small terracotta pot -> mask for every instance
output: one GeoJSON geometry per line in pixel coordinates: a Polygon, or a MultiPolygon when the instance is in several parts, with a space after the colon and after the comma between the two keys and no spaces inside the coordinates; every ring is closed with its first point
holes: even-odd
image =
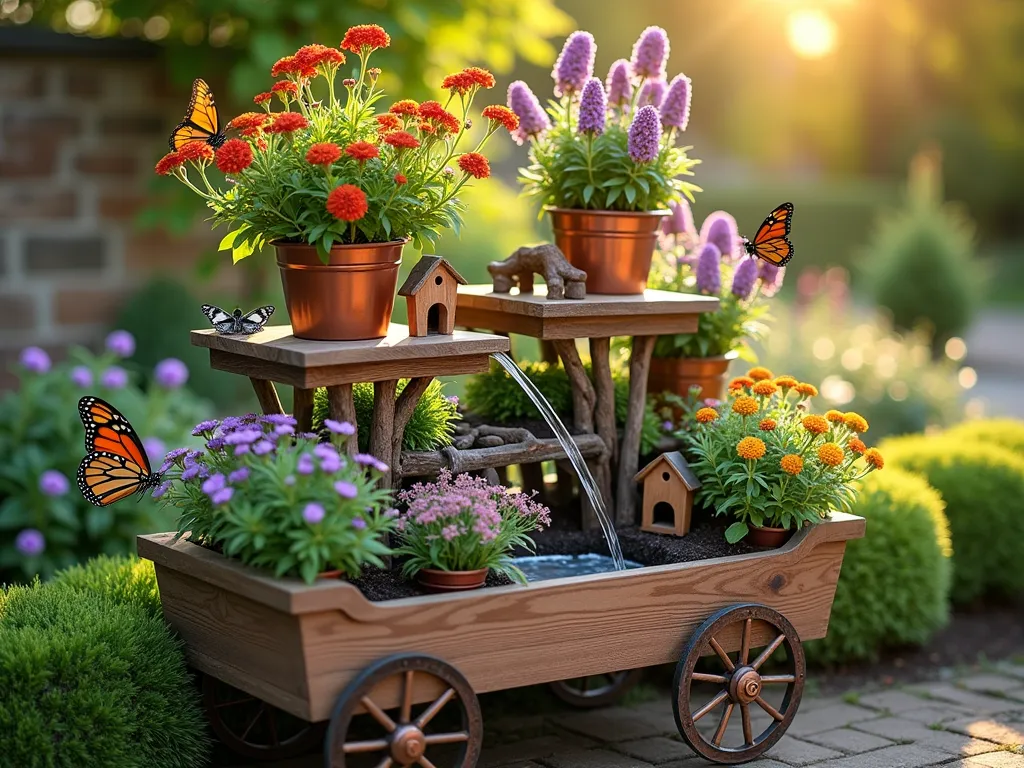
{"type": "Polygon", "coordinates": [[[738,356],[736,352],[731,352],[725,355],[705,358],[652,358],[648,380],[648,392],[655,395],[667,391],[685,397],[691,386],[701,386],[701,399],[712,398],[719,400],[724,399],[729,364],[738,356]]]}
{"type": "Polygon", "coordinates": [[[793,535],[794,531],[789,529],[770,527],[762,527],[751,525],[749,527],[748,541],[754,546],[768,548],[777,548],[783,546],[789,539],[793,535]]]}
{"type": "Polygon", "coordinates": [[[661,221],[670,211],[637,212],[599,211],[555,208],[547,208],[551,218],[556,243],[571,264],[587,273],[586,292],[593,294],[641,294],[645,290],[661,221]]]}
{"type": "Polygon", "coordinates": [[[317,574],[317,579],[335,579],[340,578],[344,575],[344,571],[340,569],[336,569],[334,570],[328,570],[317,574]]]}
{"type": "Polygon", "coordinates": [[[462,591],[480,588],[484,586],[489,569],[485,568],[471,571],[448,571],[424,568],[417,572],[417,579],[422,586],[429,591],[436,592],[462,591]]]}
{"type": "Polygon", "coordinates": [[[295,337],[314,340],[343,341],[383,338],[387,333],[395,297],[402,250],[407,240],[385,243],[336,246],[332,248],[326,266],[320,259],[314,246],[298,243],[274,242],[289,316],[295,337]]]}

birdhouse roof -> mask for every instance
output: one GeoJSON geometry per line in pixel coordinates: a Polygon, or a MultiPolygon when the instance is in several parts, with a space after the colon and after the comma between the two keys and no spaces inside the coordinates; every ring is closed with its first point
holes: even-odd
{"type": "Polygon", "coordinates": [[[634,482],[640,482],[657,467],[663,463],[667,464],[669,469],[692,491],[700,488],[701,484],[681,453],[676,451],[661,454],[635,475],[634,482]]]}
{"type": "Polygon", "coordinates": [[[422,256],[418,263],[416,264],[399,290],[397,295],[410,296],[418,292],[423,285],[438,268],[445,268],[459,284],[466,285],[467,281],[456,271],[448,261],[438,256],[422,256]]]}

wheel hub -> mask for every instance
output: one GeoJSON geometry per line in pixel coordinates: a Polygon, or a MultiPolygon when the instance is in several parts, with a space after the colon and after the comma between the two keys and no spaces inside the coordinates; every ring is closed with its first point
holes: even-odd
{"type": "Polygon", "coordinates": [[[412,764],[424,755],[426,744],[423,732],[414,725],[405,725],[400,727],[392,734],[390,747],[393,759],[403,766],[412,764]]]}
{"type": "Polygon", "coordinates": [[[761,692],[762,682],[760,674],[750,666],[743,666],[738,668],[732,673],[729,684],[729,695],[733,702],[748,704],[757,699],[761,692]]]}

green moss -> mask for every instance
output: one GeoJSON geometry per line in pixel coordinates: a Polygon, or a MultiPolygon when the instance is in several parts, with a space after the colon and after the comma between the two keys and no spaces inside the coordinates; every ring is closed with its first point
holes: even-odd
{"type": "Polygon", "coordinates": [[[1007,418],[965,421],[949,430],[946,435],[954,438],[989,444],[1004,448],[1024,458],[1024,421],[1007,418]]]}
{"type": "Polygon", "coordinates": [[[853,512],[867,518],[866,537],[848,543],[833,605],[827,638],[805,644],[809,661],[820,663],[837,663],[876,658],[883,647],[911,643],[923,643],[948,620],[948,598],[951,578],[949,529],[940,495],[922,477],[889,467],[868,476],[860,485],[858,498],[853,512]]]}
{"type": "Polygon", "coordinates": [[[118,603],[124,603],[141,608],[154,617],[163,616],[153,563],[148,560],[125,556],[112,557],[102,556],[90,560],[85,564],[74,566],[56,575],[55,582],[80,592],[106,596],[118,603]]]}

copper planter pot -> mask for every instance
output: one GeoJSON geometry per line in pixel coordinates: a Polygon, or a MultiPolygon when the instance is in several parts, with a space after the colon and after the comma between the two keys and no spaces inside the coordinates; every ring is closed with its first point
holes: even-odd
{"type": "Polygon", "coordinates": [[[384,243],[335,246],[331,249],[328,264],[323,264],[313,245],[274,242],[288,311],[294,335],[299,338],[332,341],[345,341],[383,338],[387,333],[395,297],[402,250],[407,240],[384,243]]]}
{"type": "Polygon", "coordinates": [[[586,290],[592,294],[641,294],[645,290],[661,221],[668,211],[639,212],[597,211],[574,209],[548,208],[553,227],[556,245],[561,249],[571,264],[587,273],[586,290]]]}
{"type": "Polygon", "coordinates": [[[788,529],[772,527],[763,527],[750,525],[747,539],[751,545],[764,548],[778,548],[784,545],[789,539],[793,535],[794,531],[788,529]]]}
{"type": "Polygon", "coordinates": [[[489,569],[485,568],[471,571],[448,571],[437,569],[430,569],[424,568],[417,572],[417,579],[424,588],[432,592],[446,592],[476,589],[484,586],[489,569]]]}
{"type": "Polygon", "coordinates": [[[692,386],[701,386],[701,399],[712,398],[718,400],[724,399],[729,364],[738,356],[734,351],[726,355],[704,358],[652,358],[648,380],[648,392],[655,395],[666,391],[685,397],[692,386]]]}

